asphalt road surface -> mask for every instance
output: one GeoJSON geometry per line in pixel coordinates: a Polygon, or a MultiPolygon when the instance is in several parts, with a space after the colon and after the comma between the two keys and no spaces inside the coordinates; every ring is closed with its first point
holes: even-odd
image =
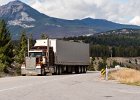
{"type": "Polygon", "coordinates": [[[105,81],[100,79],[100,77],[99,72],[89,72],[85,74],[77,74],[65,75],[45,76],[29,76],[21,77],[23,76],[17,77],[13,77],[1,78],[0,81],[0,100],[140,100],[140,87],[136,86],[130,86],[122,84],[117,83],[119,82],[113,81],[105,81]]]}

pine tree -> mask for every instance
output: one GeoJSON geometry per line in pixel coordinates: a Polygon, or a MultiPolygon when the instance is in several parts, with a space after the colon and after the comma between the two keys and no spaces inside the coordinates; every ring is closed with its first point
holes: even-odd
{"type": "Polygon", "coordinates": [[[49,37],[44,33],[41,34],[41,39],[47,39],[49,37]]]}
{"type": "Polygon", "coordinates": [[[10,33],[7,27],[7,25],[5,21],[4,20],[0,20],[0,72],[6,71],[7,68],[11,66],[11,64],[13,61],[13,55],[14,57],[13,52],[13,45],[12,45],[10,33]]]}
{"type": "Polygon", "coordinates": [[[20,41],[18,49],[18,54],[16,58],[16,61],[21,64],[24,62],[24,58],[26,57],[27,53],[27,41],[26,32],[24,31],[22,31],[20,39],[20,41]]]}

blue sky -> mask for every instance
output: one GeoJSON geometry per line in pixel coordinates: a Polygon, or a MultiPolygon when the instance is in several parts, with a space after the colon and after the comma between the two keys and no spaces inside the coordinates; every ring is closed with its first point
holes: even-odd
{"type": "MultiPolygon", "coordinates": [[[[129,24],[140,25],[140,0],[20,0],[23,2],[29,5],[39,11],[47,15],[54,17],[66,19],[82,19],[88,17],[99,19],[106,19],[111,21],[125,24],[129,24]]],[[[0,5],[6,4],[7,3],[14,0],[0,0],[0,5]]]]}

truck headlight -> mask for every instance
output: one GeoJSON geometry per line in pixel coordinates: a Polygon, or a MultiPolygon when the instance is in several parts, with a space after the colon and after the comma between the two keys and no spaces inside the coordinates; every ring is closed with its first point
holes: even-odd
{"type": "Polygon", "coordinates": [[[41,66],[39,65],[37,65],[36,68],[41,68],[41,66]]]}
{"type": "Polygon", "coordinates": [[[25,69],[25,64],[22,64],[21,69],[25,69]]]}

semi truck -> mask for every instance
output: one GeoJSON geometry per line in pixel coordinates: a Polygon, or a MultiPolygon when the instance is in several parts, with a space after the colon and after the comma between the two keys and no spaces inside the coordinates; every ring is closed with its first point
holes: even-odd
{"type": "Polygon", "coordinates": [[[87,66],[89,66],[90,59],[89,54],[89,44],[76,42],[71,41],[67,41],[55,39],[39,39],[38,41],[37,39],[35,44],[28,52],[29,55],[26,58],[25,56],[25,60],[21,67],[21,75],[45,75],[49,73],[51,74],[55,74],[59,75],[63,73],[86,73],[87,69],[87,66]]]}

